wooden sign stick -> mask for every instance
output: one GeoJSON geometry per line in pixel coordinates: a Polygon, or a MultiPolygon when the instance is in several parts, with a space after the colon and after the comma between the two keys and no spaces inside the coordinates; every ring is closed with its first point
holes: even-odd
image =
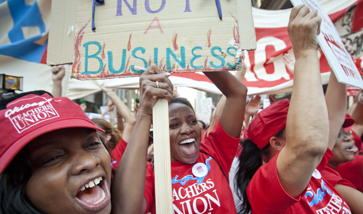
{"type": "Polygon", "coordinates": [[[155,195],[156,213],[161,214],[168,214],[173,213],[173,209],[171,177],[171,165],[170,148],[169,125],[169,118],[168,101],[165,99],[159,99],[153,108],[153,128],[154,150],[155,181],[155,195]]]}

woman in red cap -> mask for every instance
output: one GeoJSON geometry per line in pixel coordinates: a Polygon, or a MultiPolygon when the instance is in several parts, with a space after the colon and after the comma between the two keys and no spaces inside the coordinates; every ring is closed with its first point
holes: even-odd
{"type": "Polygon", "coordinates": [[[323,178],[336,189],[349,206],[353,213],[360,213],[363,209],[363,198],[363,193],[357,190],[357,188],[349,181],[343,178],[337,169],[338,165],[350,161],[354,160],[354,153],[358,152],[358,148],[355,146],[355,142],[352,134],[350,128],[354,125],[355,121],[346,113],[347,99],[347,88],[345,84],[339,83],[334,73],[332,71],[325,97],[327,105],[329,120],[329,139],[327,155],[330,159],[328,163],[321,171],[323,178]]]}
{"type": "Polygon", "coordinates": [[[77,104],[65,97],[55,98],[45,94],[41,95],[28,95],[17,99],[7,104],[7,108],[0,111],[0,128],[2,126],[0,146],[0,213],[111,213],[111,206],[110,188],[111,182],[111,161],[109,153],[95,130],[104,131],[94,125],[77,104]]]}
{"type": "MultiPolygon", "coordinates": [[[[363,193],[363,158],[362,154],[362,141],[360,137],[363,133],[363,95],[362,90],[356,100],[356,102],[351,108],[353,107],[352,112],[351,110],[352,120],[354,118],[355,122],[353,126],[349,127],[347,131],[352,134],[356,145],[359,151],[354,155],[354,160],[344,163],[339,164],[337,169],[340,174],[344,178],[348,180],[359,190],[363,193]]],[[[347,117],[349,116],[347,113],[347,117]]]]}
{"type": "Polygon", "coordinates": [[[319,170],[327,164],[328,160],[325,155],[328,145],[329,125],[327,109],[322,88],[317,50],[318,46],[316,35],[319,30],[321,20],[316,11],[310,12],[308,7],[300,5],[292,9],[288,26],[288,30],[296,59],[293,90],[290,102],[286,100],[282,100],[271,105],[262,111],[254,118],[249,127],[248,132],[249,139],[245,140],[239,160],[240,165],[235,178],[239,196],[243,200],[238,213],[287,213],[350,213],[350,209],[345,202],[332,186],[323,180],[319,170]]]}

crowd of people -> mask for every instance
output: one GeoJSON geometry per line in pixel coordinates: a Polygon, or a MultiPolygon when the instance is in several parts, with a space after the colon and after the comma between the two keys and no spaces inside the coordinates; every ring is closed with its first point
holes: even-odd
{"type": "Polygon", "coordinates": [[[363,131],[363,95],[362,90],[351,107],[347,110],[347,89],[345,84],[339,83],[332,71],[328,86],[324,95],[319,66],[317,37],[321,20],[316,11],[311,11],[305,6],[300,5],[292,9],[289,21],[288,30],[294,53],[293,67],[294,81],[291,99],[271,100],[271,105],[259,112],[261,96],[256,96],[247,103],[247,87],[242,83],[246,70],[243,55],[240,60],[241,65],[235,76],[228,72],[204,72],[223,94],[217,105],[208,127],[198,119],[192,106],[187,99],[177,96],[167,73],[155,65],[150,66],[140,77],[140,102],[133,114],[112,89],[100,86],[111,101],[107,109],[110,113],[110,122],[102,118],[90,120],[84,113],[85,108],[62,96],[61,82],[64,76],[64,68],[57,66],[52,69],[54,86],[52,93],[30,93],[10,99],[0,112],[1,139],[0,148],[0,213],[156,213],[155,198],[155,174],[153,161],[152,110],[158,99],[166,99],[169,103],[169,124],[173,210],[175,214],[208,213],[319,213],[363,213],[363,157],[361,148],[363,131]]]}

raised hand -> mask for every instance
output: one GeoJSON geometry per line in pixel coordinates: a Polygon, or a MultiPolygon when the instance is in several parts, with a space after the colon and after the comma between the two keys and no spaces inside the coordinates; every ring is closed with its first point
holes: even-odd
{"type": "Polygon", "coordinates": [[[100,87],[102,91],[108,95],[111,93],[115,93],[113,89],[109,88],[107,88],[102,84],[101,83],[100,87]]]}
{"type": "Polygon", "coordinates": [[[292,43],[293,48],[295,56],[298,57],[301,55],[310,54],[305,51],[317,51],[318,49],[317,35],[320,34],[320,26],[322,19],[318,14],[317,11],[310,12],[310,9],[305,6],[301,5],[296,7],[292,10],[288,27],[289,36],[292,43]]]}
{"type": "Polygon", "coordinates": [[[147,69],[140,77],[140,105],[139,114],[143,114],[148,116],[152,116],[152,109],[156,102],[160,98],[166,98],[170,102],[172,98],[173,90],[173,86],[171,82],[168,77],[171,74],[163,72],[157,65],[153,65],[147,69]]]}
{"type": "Polygon", "coordinates": [[[246,114],[250,116],[253,115],[257,114],[258,110],[263,106],[259,104],[261,99],[260,95],[255,95],[257,96],[253,97],[247,105],[246,108],[246,114]]]}
{"type": "Polygon", "coordinates": [[[291,73],[294,73],[295,60],[295,56],[294,58],[293,54],[286,53],[285,55],[284,53],[283,59],[284,63],[288,69],[291,73]]]}
{"type": "Polygon", "coordinates": [[[59,66],[54,66],[51,68],[52,74],[52,78],[53,82],[61,82],[63,79],[65,75],[65,69],[64,65],[57,65],[59,66]]]}

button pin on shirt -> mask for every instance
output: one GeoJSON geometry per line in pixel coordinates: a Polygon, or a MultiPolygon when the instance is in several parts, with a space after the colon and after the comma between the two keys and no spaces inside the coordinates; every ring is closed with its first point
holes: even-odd
{"type": "Polygon", "coordinates": [[[203,177],[207,175],[208,174],[208,170],[207,166],[203,163],[197,163],[193,166],[192,171],[193,175],[197,177],[203,177]]]}

